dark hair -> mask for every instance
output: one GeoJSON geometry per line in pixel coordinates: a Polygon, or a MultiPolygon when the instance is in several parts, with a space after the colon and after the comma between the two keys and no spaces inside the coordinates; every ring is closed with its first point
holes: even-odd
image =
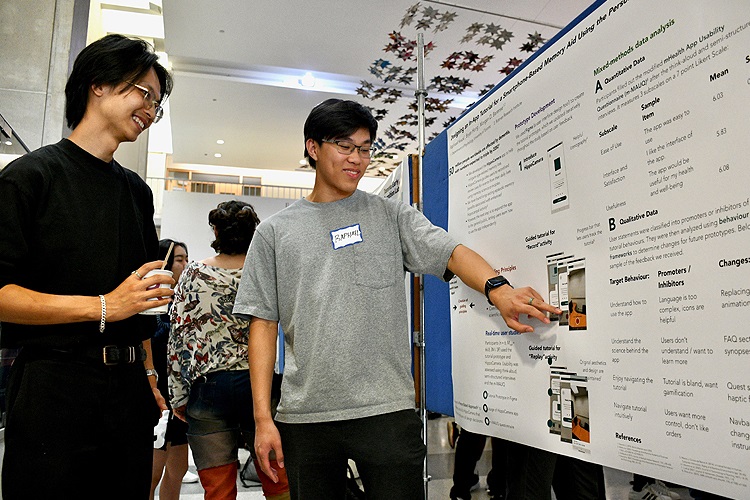
{"type": "MultiPolygon", "coordinates": [[[[158,259],[163,261],[169,249],[170,245],[173,243],[175,247],[180,246],[184,248],[186,253],[188,253],[187,247],[185,243],[177,241],[170,239],[161,239],[159,243],[158,259]]],[[[175,254],[174,247],[167,260],[167,264],[166,264],[164,269],[171,270],[174,263],[175,254]]]]}
{"type": "MultiPolygon", "coordinates": [[[[333,140],[347,137],[361,128],[368,129],[371,142],[375,141],[378,124],[370,111],[362,105],[353,101],[332,98],[322,102],[312,109],[304,125],[305,145],[308,139],[312,139],[320,144],[324,139],[333,140]]],[[[312,168],[316,168],[316,161],[309,155],[306,145],[304,154],[312,168]]]]}
{"type": "Polygon", "coordinates": [[[220,203],[217,208],[210,211],[208,216],[209,224],[216,230],[216,239],[211,243],[211,247],[218,253],[229,254],[245,254],[248,249],[256,228],[260,221],[255,211],[251,205],[241,201],[234,200],[220,203]]]}
{"type": "Polygon", "coordinates": [[[142,78],[152,67],[155,71],[161,87],[161,102],[164,102],[172,90],[172,77],[164,67],[158,63],[158,58],[150,44],[141,39],[131,38],[116,34],[110,34],[92,43],[83,49],[77,57],[65,88],[66,102],[65,110],[68,127],[74,129],[81,121],[85,113],[88,102],[89,90],[92,85],[109,85],[114,86],[126,81],[130,82],[142,78]]]}

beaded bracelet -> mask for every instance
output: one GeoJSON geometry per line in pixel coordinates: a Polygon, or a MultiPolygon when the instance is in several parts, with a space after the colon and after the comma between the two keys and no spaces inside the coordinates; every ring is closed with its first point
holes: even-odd
{"type": "Polygon", "coordinates": [[[100,321],[99,328],[100,333],[103,333],[105,329],[106,317],[106,301],[104,295],[99,295],[99,297],[101,305],[101,317],[100,321]]]}

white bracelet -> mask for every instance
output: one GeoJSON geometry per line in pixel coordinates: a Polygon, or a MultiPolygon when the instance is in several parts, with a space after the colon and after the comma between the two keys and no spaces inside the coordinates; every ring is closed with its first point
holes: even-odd
{"type": "Polygon", "coordinates": [[[105,329],[106,317],[107,310],[106,309],[106,301],[104,295],[99,295],[99,297],[101,305],[101,317],[100,321],[99,328],[100,333],[103,333],[105,329]]]}

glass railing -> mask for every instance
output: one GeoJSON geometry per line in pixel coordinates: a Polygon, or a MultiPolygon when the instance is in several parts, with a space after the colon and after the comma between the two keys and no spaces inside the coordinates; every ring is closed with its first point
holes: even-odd
{"type": "Polygon", "coordinates": [[[0,169],[4,168],[9,162],[30,151],[14,130],[0,113],[0,169]]]}
{"type": "Polygon", "coordinates": [[[196,193],[218,194],[232,196],[243,196],[288,199],[294,200],[307,196],[313,188],[282,186],[215,182],[184,180],[186,179],[148,177],[146,180],[154,195],[155,213],[157,217],[161,216],[163,201],[163,193],[169,191],[178,191],[196,193]]]}

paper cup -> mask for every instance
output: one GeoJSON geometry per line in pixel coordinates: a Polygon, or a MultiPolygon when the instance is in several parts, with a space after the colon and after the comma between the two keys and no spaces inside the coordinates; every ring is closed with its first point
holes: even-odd
{"type": "MultiPolygon", "coordinates": [[[[168,304],[160,306],[151,308],[141,312],[140,314],[147,315],[153,315],[166,314],[168,311],[168,304]]],[[[148,272],[144,277],[144,279],[157,274],[166,275],[172,277],[173,275],[172,271],[159,269],[155,269],[148,272]]],[[[167,284],[160,284],[159,287],[169,289],[171,285],[167,284]]],[[[159,299],[153,298],[147,300],[151,301],[155,301],[159,299]]],[[[157,287],[155,285],[149,288],[149,289],[157,287]]]]}

